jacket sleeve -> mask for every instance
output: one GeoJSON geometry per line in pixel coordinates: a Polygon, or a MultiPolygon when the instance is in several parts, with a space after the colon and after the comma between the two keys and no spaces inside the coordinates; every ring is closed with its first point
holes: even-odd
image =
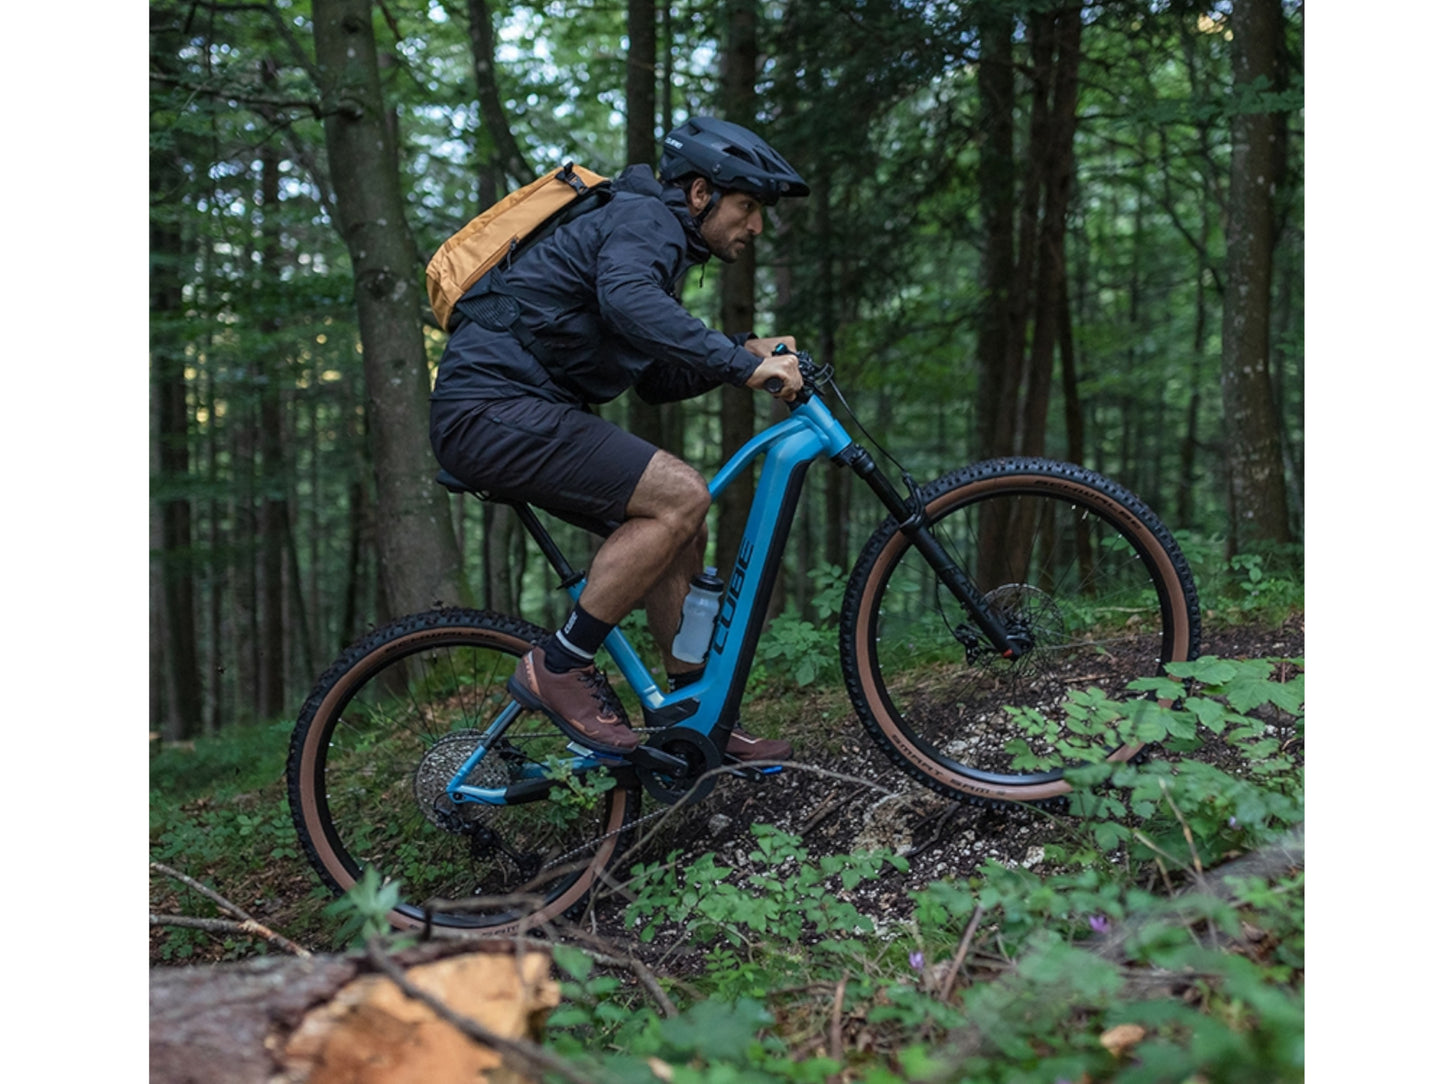
{"type": "MultiPolygon", "coordinates": [[[[735,341],[692,316],[667,290],[686,261],[685,241],[679,224],[667,210],[653,201],[640,201],[639,213],[620,217],[599,248],[596,269],[596,294],[602,320],[641,352],[654,360],[653,365],[680,366],[709,381],[712,387],[725,383],[743,386],[760,362],[735,341]]],[[[672,380],[659,378],[654,388],[672,384],[672,380]]]]}
{"type": "MultiPolygon", "coordinates": [[[[658,360],[647,366],[633,388],[643,401],[654,404],[668,403],[695,397],[721,386],[724,382],[695,369],[658,360]]],[[[737,345],[755,336],[749,333],[732,337],[737,345]]]]}

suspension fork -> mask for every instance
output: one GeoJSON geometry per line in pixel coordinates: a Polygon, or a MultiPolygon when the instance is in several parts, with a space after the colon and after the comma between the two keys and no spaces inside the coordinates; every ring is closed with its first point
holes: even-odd
{"type": "Polygon", "coordinates": [[[909,478],[910,493],[907,498],[900,495],[889,480],[879,471],[875,462],[864,448],[855,443],[833,458],[836,462],[853,470],[879,498],[891,516],[898,522],[900,530],[937,574],[940,580],[970,616],[1003,658],[1014,658],[1027,651],[1027,644],[1011,635],[974,582],[933,535],[926,521],[924,506],[917,489],[909,478]]]}

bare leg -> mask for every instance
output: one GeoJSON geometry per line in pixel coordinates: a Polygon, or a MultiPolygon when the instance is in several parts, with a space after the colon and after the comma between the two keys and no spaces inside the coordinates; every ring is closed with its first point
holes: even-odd
{"type": "Polygon", "coordinates": [[[701,664],[681,662],[671,654],[670,647],[678,628],[682,605],[692,577],[702,571],[708,534],[705,523],[696,534],[691,544],[685,546],[663,576],[646,595],[645,604],[649,628],[661,651],[665,671],[671,675],[696,669],[701,664]]]}
{"type": "MultiPolygon", "coordinates": [[[[676,603],[671,619],[673,631],[691,573],[682,571],[694,561],[701,570],[701,549],[697,539],[705,537],[705,519],[711,500],[706,484],[698,473],[668,453],[659,451],[651,459],[629,502],[626,521],[604,541],[590,564],[587,584],[579,600],[588,613],[611,625],[619,622],[648,597],[658,585],[666,581],[658,607],[666,607],[667,597],[675,593],[676,603]]],[[[658,617],[666,624],[665,609],[657,609],[658,617]]]]}

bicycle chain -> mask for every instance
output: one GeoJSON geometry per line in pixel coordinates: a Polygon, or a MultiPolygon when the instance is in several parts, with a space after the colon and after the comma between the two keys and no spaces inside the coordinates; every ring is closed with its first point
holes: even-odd
{"type": "MultiPolygon", "coordinates": [[[[544,873],[559,866],[566,864],[576,857],[599,848],[612,839],[666,815],[675,808],[675,803],[665,805],[651,813],[634,819],[555,858],[540,868],[539,873],[544,873]]],[[[649,735],[663,732],[667,727],[633,728],[633,732],[640,735],[649,735]]],[[[514,736],[523,740],[531,734],[522,734],[514,736]]]]}
{"type": "MultiPolygon", "coordinates": [[[[615,829],[558,856],[540,868],[539,873],[544,873],[552,869],[570,862],[573,858],[604,845],[608,840],[665,814],[672,807],[663,807],[653,813],[630,821],[615,829]]],[[[635,733],[642,735],[658,733],[667,728],[656,727],[652,728],[633,728],[635,733]]],[[[528,737],[549,734],[545,729],[513,736],[517,739],[524,740],[528,737]]]]}
{"type": "Polygon", "coordinates": [[[539,872],[545,872],[568,862],[573,858],[589,851],[594,851],[614,837],[619,836],[641,825],[661,817],[672,811],[675,807],[669,804],[651,813],[628,822],[616,829],[602,835],[556,858],[542,867],[539,872]]]}

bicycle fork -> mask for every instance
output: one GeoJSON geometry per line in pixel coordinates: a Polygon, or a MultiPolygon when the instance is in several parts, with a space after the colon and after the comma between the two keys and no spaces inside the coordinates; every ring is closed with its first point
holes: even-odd
{"type": "Polygon", "coordinates": [[[943,584],[966,611],[1002,658],[1013,659],[1026,652],[1030,646],[1026,640],[1010,633],[980,590],[929,530],[921,495],[910,477],[905,474],[905,481],[909,488],[908,498],[901,496],[863,447],[855,443],[833,458],[840,465],[852,469],[878,497],[888,512],[898,522],[900,530],[935,572],[943,584]]]}

